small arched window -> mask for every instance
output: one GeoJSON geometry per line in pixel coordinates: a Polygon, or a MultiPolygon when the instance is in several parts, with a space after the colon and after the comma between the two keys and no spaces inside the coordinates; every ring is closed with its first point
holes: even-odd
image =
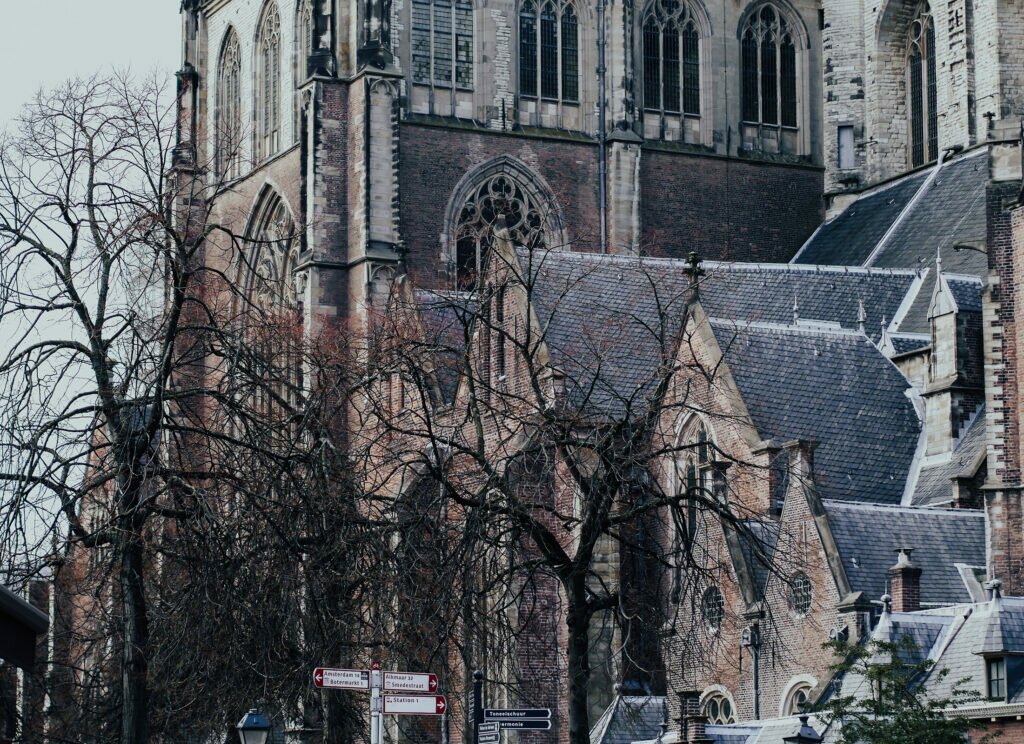
{"type": "Polygon", "coordinates": [[[241,158],[240,154],[242,124],[241,115],[241,53],[237,34],[231,29],[224,42],[218,68],[216,146],[218,172],[222,178],[229,179],[238,178],[241,174],[241,158]]]}
{"type": "Polygon", "coordinates": [[[297,37],[296,56],[296,75],[297,83],[304,81],[308,76],[309,58],[312,52],[314,25],[312,0],[301,0],[298,10],[296,28],[297,37]]]}
{"type": "Polygon", "coordinates": [[[785,17],[772,5],[765,4],[749,15],[741,34],[742,104],[742,119],[747,123],[794,128],[798,126],[796,45],[793,31],[785,17]]]}
{"type": "Polygon", "coordinates": [[[473,8],[470,0],[412,0],[411,55],[412,76],[415,83],[440,87],[467,89],[473,88],[473,8]]]}
{"type": "Polygon", "coordinates": [[[520,95],[575,103],[579,98],[579,25],[576,11],[571,3],[546,0],[538,4],[532,0],[523,0],[519,15],[519,79],[520,95]]]}
{"type": "Polygon", "coordinates": [[[643,29],[643,104],[645,109],[696,116],[700,114],[700,37],[697,25],[687,4],[674,0],[657,0],[647,9],[643,29]]]}
{"type": "Polygon", "coordinates": [[[907,85],[909,103],[910,153],[911,165],[915,167],[936,160],[938,153],[936,58],[935,53],[935,31],[929,3],[925,2],[921,5],[909,28],[908,37],[907,85]]]}
{"type": "Polygon", "coordinates": [[[280,95],[281,87],[281,54],[280,19],[276,6],[272,3],[266,10],[257,35],[258,63],[256,72],[257,108],[257,141],[260,158],[265,159],[277,153],[280,147],[281,127],[280,95]]]}
{"type": "Polygon", "coordinates": [[[793,686],[787,694],[782,707],[782,716],[789,716],[798,715],[804,712],[808,704],[812,690],[812,685],[808,682],[799,682],[793,686]]]}
{"type": "Polygon", "coordinates": [[[716,691],[707,695],[703,703],[702,709],[708,723],[714,725],[725,725],[734,724],[736,721],[734,704],[730,696],[725,693],[716,691]]]}

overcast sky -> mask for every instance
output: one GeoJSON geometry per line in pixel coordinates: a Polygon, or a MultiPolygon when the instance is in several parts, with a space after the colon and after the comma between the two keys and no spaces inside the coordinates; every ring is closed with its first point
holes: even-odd
{"type": "Polygon", "coordinates": [[[155,68],[171,76],[180,64],[181,28],[179,13],[180,0],[0,0],[0,25],[4,30],[0,51],[0,69],[5,70],[4,81],[0,86],[0,126],[6,125],[38,88],[53,86],[66,79],[128,66],[136,73],[147,73],[155,68]]]}

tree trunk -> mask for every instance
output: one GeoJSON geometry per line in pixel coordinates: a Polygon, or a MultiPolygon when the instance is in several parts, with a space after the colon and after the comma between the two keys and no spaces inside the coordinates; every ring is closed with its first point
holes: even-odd
{"type": "Polygon", "coordinates": [[[569,685],[568,703],[569,737],[570,744],[589,744],[589,734],[590,730],[589,717],[588,692],[590,673],[589,653],[590,649],[589,624],[590,615],[585,608],[584,580],[579,579],[579,587],[572,587],[569,592],[567,624],[568,629],[567,654],[569,685]]]}
{"type": "Polygon", "coordinates": [[[148,697],[146,652],[148,647],[148,627],[144,589],[143,551],[139,537],[134,533],[125,538],[120,559],[119,576],[121,593],[123,638],[122,645],[122,669],[121,744],[145,744],[148,740],[148,697]]]}

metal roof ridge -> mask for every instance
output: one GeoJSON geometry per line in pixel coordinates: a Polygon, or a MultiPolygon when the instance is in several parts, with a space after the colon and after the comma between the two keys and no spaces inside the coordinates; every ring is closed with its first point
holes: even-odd
{"type": "MultiPolygon", "coordinates": [[[[855,329],[851,329],[836,325],[832,325],[830,321],[819,321],[823,323],[829,323],[830,325],[791,325],[761,321],[746,321],[714,316],[708,316],[707,321],[712,324],[720,324],[727,325],[740,329],[752,328],[758,330],[763,330],[798,333],[810,335],[827,336],[859,337],[869,341],[866,336],[855,329]]],[[[815,319],[801,319],[813,323],[815,319]]]]}
{"type": "Polygon", "coordinates": [[[930,515],[949,516],[967,516],[985,519],[985,514],[983,509],[946,508],[916,505],[894,504],[885,504],[873,502],[866,502],[838,499],[821,499],[827,510],[836,506],[865,511],[876,510],[896,510],[904,512],[923,512],[930,515]]]}
{"type": "Polygon", "coordinates": [[[953,272],[943,271],[942,274],[948,280],[963,282],[975,283],[982,287],[984,286],[984,282],[980,276],[968,274],[961,274],[953,272]]]}

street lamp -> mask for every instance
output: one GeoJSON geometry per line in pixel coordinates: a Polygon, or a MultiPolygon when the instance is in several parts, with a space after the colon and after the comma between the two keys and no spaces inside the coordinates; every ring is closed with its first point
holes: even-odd
{"type": "Polygon", "coordinates": [[[252,708],[238,723],[236,727],[238,731],[241,744],[266,744],[271,726],[267,717],[256,708],[252,708]]]}

